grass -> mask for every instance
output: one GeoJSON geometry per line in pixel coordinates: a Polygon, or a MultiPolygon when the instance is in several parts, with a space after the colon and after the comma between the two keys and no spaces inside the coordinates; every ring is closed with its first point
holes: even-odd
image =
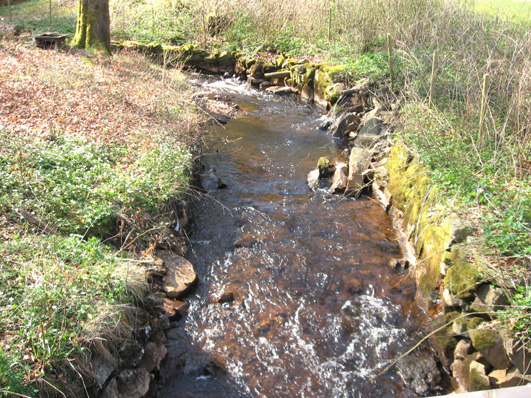
{"type": "Polygon", "coordinates": [[[63,234],[76,234],[82,236],[108,236],[114,227],[115,215],[118,211],[128,214],[139,208],[155,212],[168,200],[179,195],[179,191],[187,187],[187,168],[190,162],[190,155],[187,149],[166,141],[158,142],[156,147],[143,154],[131,164],[125,164],[127,148],[114,144],[103,145],[89,142],[83,139],[65,136],[44,140],[34,137],[13,137],[7,132],[0,132],[0,168],[1,187],[0,212],[16,211],[22,209],[33,214],[63,234]]]}
{"type": "Polygon", "coordinates": [[[0,375],[1,388],[12,392],[37,394],[44,387],[43,378],[61,388],[61,381],[52,376],[66,359],[73,361],[84,353],[89,341],[96,337],[100,339],[117,338],[113,335],[115,329],[130,329],[134,327],[126,317],[127,310],[142,298],[148,286],[138,274],[137,265],[116,259],[113,251],[105,248],[96,237],[85,241],[79,237],[42,236],[19,227],[12,231],[7,240],[0,245],[0,272],[3,292],[0,297],[0,312],[3,330],[0,351],[3,364],[11,370],[0,375]],[[106,330],[102,331],[102,325],[95,325],[92,321],[101,316],[106,312],[108,324],[104,326],[106,330]]]}
{"type": "Polygon", "coordinates": [[[126,53],[109,58],[91,54],[37,50],[32,42],[20,39],[0,41],[0,152],[0,395],[57,396],[84,396],[84,389],[74,369],[94,341],[102,341],[111,352],[132,336],[145,320],[137,307],[148,290],[143,267],[128,258],[149,257],[159,241],[173,236],[168,227],[175,219],[175,204],[187,191],[191,156],[188,148],[200,120],[188,102],[189,94],[185,79],[178,70],[166,71],[149,63],[139,55],[126,53]],[[27,213],[39,220],[46,230],[28,222],[27,213]]]}
{"type": "Polygon", "coordinates": [[[496,17],[507,18],[511,20],[512,22],[522,24],[527,26],[531,25],[531,2],[523,0],[519,1],[511,0],[479,0],[474,3],[474,10],[479,13],[484,13],[496,17]]]}
{"type": "MultiPolygon", "coordinates": [[[[71,0],[60,0],[52,1],[51,18],[50,17],[50,2],[39,0],[19,1],[12,5],[13,24],[19,29],[24,30],[30,30],[36,34],[48,31],[56,31],[71,35],[75,33],[76,14],[75,1],[71,0]]],[[[0,16],[7,20],[9,16],[8,6],[0,7],[0,16]]]]}

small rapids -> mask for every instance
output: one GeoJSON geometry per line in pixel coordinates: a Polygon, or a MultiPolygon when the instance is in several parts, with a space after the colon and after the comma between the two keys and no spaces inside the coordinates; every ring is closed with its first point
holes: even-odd
{"type": "Polygon", "coordinates": [[[243,114],[226,125],[214,127],[206,139],[205,174],[213,172],[228,186],[223,190],[214,186],[193,205],[189,258],[194,265],[200,281],[193,295],[187,299],[191,312],[168,333],[169,357],[161,374],[158,397],[414,397],[418,394],[393,370],[381,374],[388,364],[421,339],[426,316],[415,304],[415,284],[410,274],[387,266],[391,260],[401,258],[401,252],[391,220],[382,207],[370,198],[348,199],[321,191],[311,192],[306,185],[306,177],[321,156],[341,157],[345,144],[318,130],[320,110],[295,98],[281,98],[251,89],[232,80],[218,80],[204,84],[202,88],[238,105],[243,114]],[[219,303],[218,298],[229,292],[234,295],[234,301],[219,303]]]}

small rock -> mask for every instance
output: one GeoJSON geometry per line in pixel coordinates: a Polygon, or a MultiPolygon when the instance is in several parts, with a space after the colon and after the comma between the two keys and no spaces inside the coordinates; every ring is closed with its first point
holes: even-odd
{"type": "MultiPolygon", "coordinates": [[[[147,308],[152,309],[158,308],[162,307],[165,297],[166,296],[162,293],[155,293],[145,296],[143,302],[144,304],[147,308]]],[[[160,277],[164,277],[165,271],[164,274],[160,275],[160,277]]]]}
{"type": "Polygon", "coordinates": [[[344,113],[334,122],[328,131],[334,138],[344,138],[347,133],[356,129],[353,127],[359,123],[360,119],[358,115],[354,113],[344,113]]]}
{"type": "Polygon", "coordinates": [[[486,374],[485,365],[481,363],[475,361],[471,361],[469,366],[468,391],[478,391],[485,390],[490,388],[490,384],[488,376],[486,374]]]}
{"type": "Polygon", "coordinates": [[[456,322],[453,322],[452,326],[452,330],[456,336],[467,336],[467,329],[465,324],[456,322]]]}
{"type": "Polygon", "coordinates": [[[247,79],[248,83],[252,86],[255,87],[259,87],[263,82],[264,84],[264,80],[262,79],[251,76],[248,76],[247,79]]]}
{"type": "Polygon", "coordinates": [[[397,362],[397,366],[403,379],[408,385],[412,386],[417,393],[423,396],[432,395],[434,391],[438,389],[441,380],[441,376],[437,366],[437,364],[431,354],[426,352],[421,352],[416,354],[411,354],[401,359],[397,362]]]}
{"type": "Polygon", "coordinates": [[[151,375],[145,368],[137,368],[135,369],[126,369],[120,373],[117,379],[118,390],[122,397],[133,398],[141,398],[145,396],[149,390],[151,375]]]}
{"type": "Polygon", "coordinates": [[[154,342],[148,342],[144,348],[145,352],[141,362],[140,361],[139,367],[146,369],[148,372],[152,372],[154,370],[159,370],[160,364],[162,360],[166,357],[167,351],[166,347],[162,344],[157,344],[154,342]]]}
{"type": "Polygon", "coordinates": [[[231,291],[226,291],[228,292],[224,292],[218,299],[217,302],[220,304],[226,303],[230,303],[234,301],[234,293],[231,291]]]}
{"type": "Polygon", "coordinates": [[[465,373],[465,366],[464,361],[460,359],[456,359],[451,365],[450,368],[452,372],[452,374],[456,381],[459,386],[466,391],[467,391],[466,384],[467,376],[465,373]]]}
{"type": "Polygon", "coordinates": [[[103,392],[99,396],[99,398],[114,398],[118,397],[118,388],[116,378],[113,378],[109,383],[103,392]]]}
{"type": "Polygon", "coordinates": [[[472,305],[475,309],[487,312],[494,312],[497,310],[501,309],[505,306],[509,305],[509,301],[505,293],[502,288],[494,286],[490,284],[485,284],[479,288],[476,292],[476,299],[472,305]]]}
{"type": "Polygon", "coordinates": [[[524,375],[516,368],[511,368],[506,374],[505,379],[499,381],[498,384],[501,388],[512,387],[518,386],[526,384],[531,383],[531,377],[524,375]]]}
{"type": "Polygon", "coordinates": [[[168,330],[170,327],[170,320],[168,315],[166,314],[161,314],[158,319],[158,323],[159,327],[163,330],[168,330]]]}
{"type": "Polygon", "coordinates": [[[336,165],[336,169],[332,178],[332,184],[329,189],[329,193],[339,193],[344,191],[347,186],[347,182],[348,178],[347,175],[348,167],[346,163],[340,163],[336,165]]]}
{"type": "Polygon", "coordinates": [[[466,339],[461,339],[457,344],[454,353],[454,358],[457,360],[464,360],[467,356],[469,352],[471,347],[471,343],[470,341],[466,339]]]}
{"type": "Polygon", "coordinates": [[[189,304],[185,302],[177,300],[173,300],[166,298],[163,303],[163,308],[170,321],[172,322],[178,319],[187,315],[187,311],[189,307],[189,304]]]}
{"type": "Polygon", "coordinates": [[[349,166],[348,168],[349,172],[346,189],[346,195],[354,197],[358,197],[361,193],[364,186],[364,175],[368,168],[372,157],[372,153],[366,149],[354,147],[351,151],[349,158],[349,166]]]}
{"type": "Polygon", "coordinates": [[[526,375],[531,375],[531,349],[527,345],[523,345],[521,341],[511,340],[513,339],[509,339],[504,342],[505,348],[511,362],[518,370],[521,374],[526,375]]]}
{"type": "Polygon", "coordinates": [[[447,307],[460,307],[463,303],[464,305],[464,301],[460,299],[456,296],[448,289],[444,289],[443,292],[442,296],[444,304],[447,307]]]}
{"type": "Polygon", "coordinates": [[[120,361],[121,365],[125,366],[136,367],[140,362],[142,358],[144,353],[143,348],[138,341],[134,340],[128,340],[120,347],[119,352],[120,361]]]}
{"type": "Polygon", "coordinates": [[[383,122],[380,118],[376,117],[371,117],[373,118],[368,118],[362,126],[355,141],[355,145],[363,147],[369,147],[375,143],[381,136],[381,133],[385,130],[383,122]]]}
{"type": "Polygon", "coordinates": [[[273,86],[268,88],[264,91],[277,95],[288,95],[293,93],[292,89],[291,87],[273,86]]]}
{"type": "Polygon", "coordinates": [[[476,229],[473,224],[463,219],[454,213],[445,218],[444,223],[448,225],[449,232],[452,239],[452,243],[461,243],[465,241],[467,237],[473,234],[476,229]]]}
{"type": "Polygon", "coordinates": [[[268,81],[265,81],[261,83],[259,87],[260,89],[264,90],[272,86],[272,83],[268,81]]]}
{"type": "Polygon", "coordinates": [[[315,169],[310,172],[307,177],[307,184],[310,189],[310,190],[315,191],[319,188],[319,178],[320,174],[319,169],[315,169]]]}
{"type": "Polygon", "coordinates": [[[327,118],[319,125],[319,129],[324,131],[328,130],[333,123],[333,119],[329,118],[327,118]]]}
{"type": "Polygon", "coordinates": [[[488,374],[490,384],[494,387],[500,387],[500,384],[507,380],[507,369],[495,369],[488,374]]]}
{"type": "Polygon", "coordinates": [[[115,369],[115,365],[114,364],[98,355],[93,355],[91,359],[92,371],[100,388],[104,385],[115,369]]]}
{"type": "Polygon", "coordinates": [[[205,173],[201,177],[201,185],[204,189],[208,191],[212,191],[216,189],[223,189],[228,186],[222,178],[218,176],[215,169],[210,169],[205,173]]]}

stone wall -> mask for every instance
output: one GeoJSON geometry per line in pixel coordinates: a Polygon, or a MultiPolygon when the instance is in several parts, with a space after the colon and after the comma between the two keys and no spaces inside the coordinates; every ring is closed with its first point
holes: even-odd
{"type": "Polygon", "coordinates": [[[434,319],[431,341],[443,366],[452,375],[457,391],[473,391],[524,384],[531,381],[530,352],[521,345],[499,331],[493,318],[495,311],[508,304],[507,292],[486,267],[482,266],[478,252],[478,231],[472,224],[462,219],[447,208],[438,204],[436,188],[430,182],[429,171],[403,144],[393,146],[385,163],[389,178],[378,186],[391,201],[391,211],[396,219],[402,224],[402,228],[417,257],[415,272],[418,287],[417,299],[434,319]]]}

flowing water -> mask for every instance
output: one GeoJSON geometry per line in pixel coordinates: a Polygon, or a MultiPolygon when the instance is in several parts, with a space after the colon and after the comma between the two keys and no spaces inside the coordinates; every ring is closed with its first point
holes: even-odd
{"type": "Polygon", "coordinates": [[[194,206],[189,259],[194,265],[200,281],[194,294],[188,298],[191,313],[168,333],[169,356],[161,375],[158,397],[414,397],[414,392],[393,370],[380,375],[387,364],[417,342],[424,317],[414,302],[414,283],[408,273],[389,268],[388,261],[402,257],[391,219],[379,204],[370,198],[348,199],[321,191],[311,192],[306,185],[306,177],[321,156],[340,157],[345,145],[316,128],[323,111],[295,98],[282,98],[249,89],[230,80],[209,82],[208,89],[225,99],[237,102],[243,113],[223,127],[213,128],[207,140],[205,162],[228,186],[224,189],[213,188],[194,206]],[[234,292],[234,302],[219,304],[216,299],[226,292],[234,292]]]}

